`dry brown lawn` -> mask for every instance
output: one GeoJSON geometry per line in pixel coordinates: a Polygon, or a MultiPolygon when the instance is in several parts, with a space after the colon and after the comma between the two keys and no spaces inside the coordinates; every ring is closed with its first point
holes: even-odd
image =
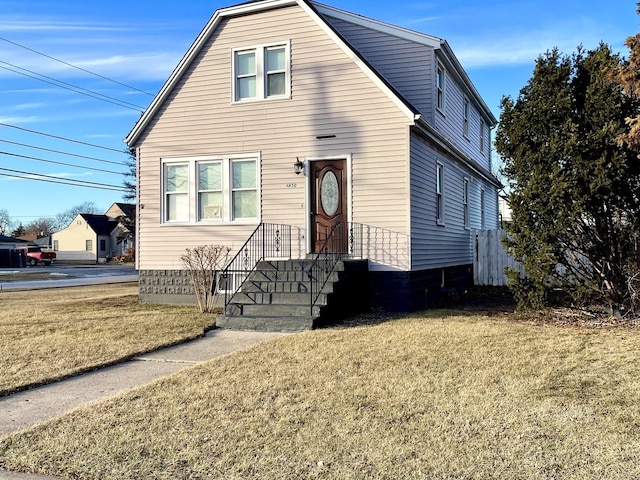
{"type": "Polygon", "coordinates": [[[0,293],[0,395],[30,386],[43,383],[125,359],[133,355],[202,335],[204,329],[216,320],[214,316],[200,314],[197,307],[179,307],[142,304],[138,303],[137,284],[106,285],[16,292],[5,291],[0,293]]]}
{"type": "Polygon", "coordinates": [[[94,479],[621,479],[640,478],[640,331],[636,329],[588,329],[517,323],[507,316],[497,318],[461,312],[435,312],[371,326],[321,330],[279,338],[179,373],[138,390],[74,412],[24,432],[5,437],[0,443],[0,467],[59,475],[71,478],[94,479]]]}

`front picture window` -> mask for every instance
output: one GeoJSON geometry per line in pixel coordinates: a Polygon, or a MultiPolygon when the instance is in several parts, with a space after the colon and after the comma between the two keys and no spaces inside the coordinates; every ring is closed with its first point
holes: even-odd
{"type": "Polygon", "coordinates": [[[233,189],[232,187],[233,218],[257,218],[256,173],[256,164],[254,160],[243,160],[232,162],[232,177],[233,189]]]}
{"type": "Polygon", "coordinates": [[[177,165],[166,165],[166,200],[165,221],[187,221],[189,216],[188,199],[188,166],[185,164],[177,165]]]}
{"type": "Polygon", "coordinates": [[[163,223],[224,223],[239,220],[253,222],[259,220],[259,154],[248,156],[243,154],[238,156],[197,157],[178,161],[172,160],[163,163],[164,180],[163,199],[163,223]]]}
{"type": "Polygon", "coordinates": [[[222,165],[220,161],[213,163],[199,163],[198,168],[198,193],[199,215],[199,219],[222,219],[223,213],[222,176],[222,165]]]}

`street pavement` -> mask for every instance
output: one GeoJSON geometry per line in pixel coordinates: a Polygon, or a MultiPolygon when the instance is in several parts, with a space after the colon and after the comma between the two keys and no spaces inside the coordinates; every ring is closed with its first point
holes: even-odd
{"type": "MultiPolygon", "coordinates": [[[[176,346],[163,349],[136,357],[128,361],[47,385],[0,398],[0,439],[6,434],[34,425],[78,407],[135,389],[155,380],[201,363],[251,346],[268,339],[283,335],[276,332],[257,332],[214,329],[201,338],[176,346]]],[[[57,477],[9,472],[0,469],[0,480],[57,480],[57,477]]]]}
{"type": "Polygon", "coordinates": [[[138,282],[138,274],[134,267],[129,265],[63,265],[59,265],[29,267],[17,269],[5,268],[0,269],[0,291],[9,290],[25,290],[103,284],[130,282],[138,282]],[[26,280],[11,281],[11,277],[17,274],[24,276],[33,275],[33,280],[26,280]]]}

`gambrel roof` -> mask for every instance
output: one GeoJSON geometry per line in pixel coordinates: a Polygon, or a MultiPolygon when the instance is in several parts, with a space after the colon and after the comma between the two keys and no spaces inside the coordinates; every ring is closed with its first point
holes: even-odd
{"type": "Polygon", "coordinates": [[[220,23],[227,18],[289,6],[297,5],[305,11],[336,43],[389,98],[407,117],[430,136],[434,134],[439,137],[439,133],[422,118],[422,113],[413,105],[358,52],[327,20],[326,16],[338,18],[388,34],[400,37],[441,51],[449,67],[454,70],[470,95],[475,101],[490,127],[498,122],[477,91],[445,40],[341,10],[309,0],[258,0],[217,10],[195,40],[150,105],[124,140],[130,146],[134,145],[149,123],[220,23]]]}

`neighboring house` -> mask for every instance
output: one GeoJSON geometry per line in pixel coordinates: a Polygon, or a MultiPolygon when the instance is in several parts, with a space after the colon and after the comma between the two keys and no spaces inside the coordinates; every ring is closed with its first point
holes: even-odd
{"type": "Polygon", "coordinates": [[[120,242],[118,239],[126,227],[123,223],[135,209],[134,205],[118,203],[114,203],[105,214],[95,214],[79,213],[65,229],[52,234],[53,249],[57,254],[57,260],[87,263],[104,263],[116,255],[124,252],[126,248],[133,245],[133,239],[120,242]]]}
{"type": "MultiPolygon", "coordinates": [[[[498,181],[491,173],[491,130],[497,122],[445,40],[391,25],[306,0],[263,0],[217,10],[125,140],[137,153],[138,191],[138,263],[142,300],[156,302],[182,302],[189,291],[180,258],[186,248],[212,243],[230,246],[234,255],[261,225],[291,226],[291,258],[302,258],[320,249],[337,224],[346,225],[350,235],[339,248],[352,250],[355,230],[361,255],[368,259],[372,305],[401,310],[422,308],[443,289],[466,287],[472,283],[474,230],[498,228],[498,181]]],[[[263,251],[281,248],[283,228],[276,227],[271,238],[263,237],[263,251]]]]}
{"type": "Polygon", "coordinates": [[[116,202],[104,213],[109,219],[117,222],[117,226],[111,233],[111,249],[114,255],[119,253],[124,254],[130,249],[135,249],[135,220],[136,216],[135,205],[131,204],[116,202]]]}
{"type": "Polygon", "coordinates": [[[509,204],[508,196],[500,195],[499,198],[499,216],[501,228],[512,221],[512,217],[511,208],[509,204]]]}
{"type": "Polygon", "coordinates": [[[18,248],[29,244],[29,242],[21,239],[2,235],[0,235],[0,268],[13,267],[11,268],[26,267],[26,260],[24,251],[18,248]]]}
{"type": "Polygon", "coordinates": [[[0,249],[9,250],[13,249],[29,244],[29,242],[25,240],[4,235],[0,235],[0,249]]]}

